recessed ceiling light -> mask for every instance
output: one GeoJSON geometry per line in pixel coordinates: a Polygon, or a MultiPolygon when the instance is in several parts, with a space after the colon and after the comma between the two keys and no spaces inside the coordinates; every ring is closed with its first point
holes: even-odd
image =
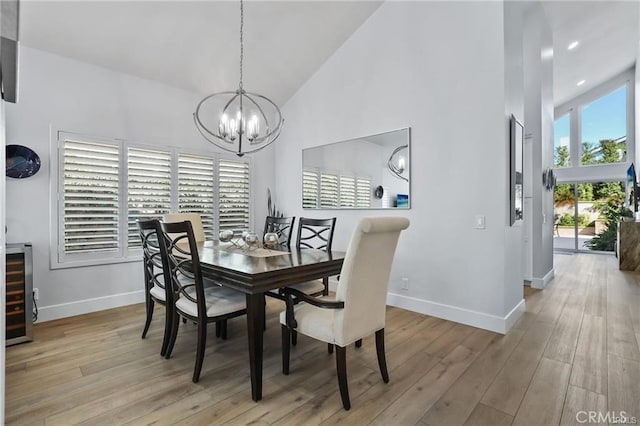
{"type": "Polygon", "coordinates": [[[578,86],[579,86],[583,85],[586,81],[587,80],[582,80],[578,82],[577,85],[578,86]]]}
{"type": "Polygon", "coordinates": [[[579,42],[578,41],[574,41],[569,44],[567,49],[570,50],[572,50],[576,48],[579,44],[579,42]]]}

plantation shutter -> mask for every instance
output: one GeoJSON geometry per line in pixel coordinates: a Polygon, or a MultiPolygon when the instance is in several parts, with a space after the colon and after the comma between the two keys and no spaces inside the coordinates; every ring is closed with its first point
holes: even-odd
{"type": "Polygon", "coordinates": [[[249,212],[250,206],[250,188],[249,163],[224,159],[220,159],[218,172],[219,186],[219,230],[248,230],[250,227],[250,222],[249,212]]]}
{"type": "Polygon", "coordinates": [[[64,163],[63,190],[64,197],[63,230],[64,235],[63,252],[67,254],[77,253],[118,251],[118,227],[119,201],[118,192],[120,147],[116,144],[93,143],[73,140],[64,140],[64,150],[63,159],[64,163]]]}
{"type": "Polygon", "coordinates": [[[372,192],[371,187],[371,179],[368,177],[357,177],[356,182],[356,206],[362,208],[367,208],[371,206],[371,196],[372,192]]]}
{"type": "Polygon", "coordinates": [[[340,189],[340,207],[355,207],[356,201],[356,191],[355,178],[348,176],[340,176],[339,180],[340,184],[339,191],[340,189]]]}
{"type": "Polygon", "coordinates": [[[303,173],[303,208],[318,208],[318,172],[305,170],[303,173]]]}
{"type": "Polygon", "coordinates": [[[129,148],[127,160],[128,172],[128,248],[141,247],[140,235],[137,226],[137,220],[142,219],[160,218],[171,211],[171,152],[164,151],[134,148],[129,148]]]}
{"type": "Polygon", "coordinates": [[[320,178],[320,208],[333,208],[338,207],[338,176],[331,174],[325,173],[321,173],[320,178]]]}
{"type": "Polygon", "coordinates": [[[207,239],[213,239],[215,226],[214,203],[215,192],[214,187],[214,160],[210,157],[180,154],[178,160],[178,196],[179,212],[188,212],[199,213],[202,219],[205,235],[207,239]]]}

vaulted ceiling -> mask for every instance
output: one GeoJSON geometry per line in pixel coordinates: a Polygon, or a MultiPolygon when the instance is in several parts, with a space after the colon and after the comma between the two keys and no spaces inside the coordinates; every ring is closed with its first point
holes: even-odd
{"type": "MultiPolygon", "coordinates": [[[[21,5],[20,38],[24,45],[203,94],[237,89],[239,76],[239,2],[218,1],[23,1],[21,5]]],[[[246,1],[245,6],[244,88],[268,96],[280,104],[286,101],[373,12],[382,2],[358,1],[246,1]]]]}
{"type": "MultiPolygon", "coordinates": [[[[239,30],[239,1],[22,1],[21,6],[21,44],[203,94],[234,89],[238,82],[239,30]]],[[[245,6],[245,89],[269,96],[279,104],[284,103],[380,5],[380,1],[246,1],[245,6]]],[[[542,3],[551,23],[554,34],[554,96],[557,105],[633,66],[638,50],[638,2],[634,1],[546,1],[542,3]],[[574,40],[581,42],[576,49],[568,52],[567,47],[574,40]],[[576,85],[579,80],[586,80],[582,86],[576,85]]]]}

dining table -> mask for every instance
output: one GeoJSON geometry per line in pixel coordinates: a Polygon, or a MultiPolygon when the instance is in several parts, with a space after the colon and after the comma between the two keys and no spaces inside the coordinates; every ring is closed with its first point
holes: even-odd
{"type": "Polygon", "coordinates": [[[252,400],[257,401],[262,399],[263,338],[265,310],[265,293],[270,290],[281,288],[297,283],[339,275],[345,256],[345,252],[310,249],[295,250],[258,248],[245,248],[215,240],[198,243],[199,258],[203,277],[214,281],[222,285],[246,294],[246,311],[252,400]]]}

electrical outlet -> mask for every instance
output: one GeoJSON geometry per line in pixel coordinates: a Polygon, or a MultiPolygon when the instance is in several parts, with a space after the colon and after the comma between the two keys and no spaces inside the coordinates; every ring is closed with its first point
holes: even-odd
{"type": "Polygon", "coordinates": [[[400,280],[402,280],[402,290],[409,290],[409,278],[405,277],[404,277],[400,280]]]}
{"type": "Polygon", "coordinates": [[[38,288],[34,288],[33,291],[33,297],[35,301],[39,300],[39,290],[38,288]]]}

